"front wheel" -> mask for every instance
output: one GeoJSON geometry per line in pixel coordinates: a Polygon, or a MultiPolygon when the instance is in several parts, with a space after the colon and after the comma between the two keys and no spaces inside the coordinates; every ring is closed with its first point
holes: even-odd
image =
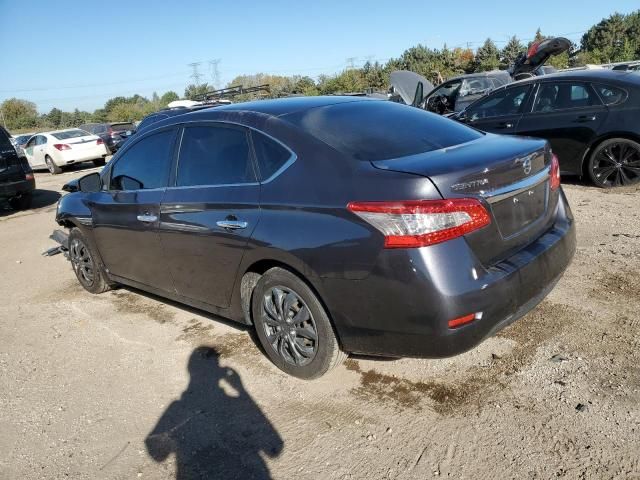
{"type": "Polygon", "coordinates": [[[328,315],[318,298],[305,282],[290,272],[281,268],[272,268],[261,277],[254,290],[252,297],[252,315],[258,337],[269,358],[278,368],[291,375],[304,379],[318,378],[344,361],[346,354],[341,351],[328,315]]]}
{"type": "Polygon", "coordinates": [[[50,173],[54,175],[59,174],[63,171],[62,170],[61,168],[55,164],[51,157],[47,155],[45,158],[45,162],[48,169],[50,173]]]}
{"type": "Polygon", "coordinates": [[[608,139],[602,143],[595,149],[590,157],[588,165],[588,172],[591,179],[596,186],[603,188],[634,185],[640,182],[640,144],[632,140],[621,138],[608,139]]]}
{"type": "Polygon", "coordinates": [[[97,256],[90,246],[84,234],[77,228],[73,228],[69,236],[69,257],[75,274],[79,282],[85,289],[91,293],[97,294],[102,293],[110,289],[110,286],[106,278],[104,273],[97,260],[97,256]]]}

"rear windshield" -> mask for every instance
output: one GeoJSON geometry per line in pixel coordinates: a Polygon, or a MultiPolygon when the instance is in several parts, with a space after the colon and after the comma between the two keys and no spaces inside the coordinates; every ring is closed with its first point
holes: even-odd
{"type": "Polygon", "coordinates": [[[70,130],[59,132],[52,133],[51,135],[57,139],[62,140],[81,137],[86,136],[92,134],[82,130],[76,129],[74,130],[70,130]]]}
{"type": "Polygon", "coordinates": [[[282,117],[337,150],[358,160],[373,161],[402,157],[436,150],[468,142],[481,137],[482,133],[456,122],[418,108],[403,105],[388,101],[358,101],[331,105],[307,110],[282,117]]]}
{"type": "Polygon", "coordinates": [[[135,130],[135,127],[133,123],[121,123],[117,124],[112,124],[111,127],[113,131],[128,131],[135,130]]]}

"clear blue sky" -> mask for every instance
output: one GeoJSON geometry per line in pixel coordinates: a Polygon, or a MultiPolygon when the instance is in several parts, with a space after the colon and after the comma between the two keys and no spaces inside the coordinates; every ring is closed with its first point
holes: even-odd
{"type": "Polygon", "coordinates": [[[14,96],[34,101],[42,113],[56,106],[68,111],[77,108],[91,111],[103,105],[106,99],[119,95],[162,93],[171,89],[182,95],[191,73],[188,63],[201,61],[200,71],[210,80],[209,59],[220,59],[219,68],[222,87],[239,73],[303,74],[314,77],[321,73],[334,73],[344,68],[348,58],[354,57],[356,66],[368,59],[384,61],[419,43],[432,47],[471,45],[474,49],[489,36],[501,47],[512,33],[528,41],[539,26],[545,35],[563,35],[577,41],[588,27],[614,12],[628,13],[640,7],[638,0],[516,1],[443,0],[428,2],[414,0],[396,1],[329,0],[312,2],[279,0],[211,1],[174,0],[97,2],[70,0],[0,0],[0,44],[3,48],[3,66],[0,78],[0,101],[14,96]]]}

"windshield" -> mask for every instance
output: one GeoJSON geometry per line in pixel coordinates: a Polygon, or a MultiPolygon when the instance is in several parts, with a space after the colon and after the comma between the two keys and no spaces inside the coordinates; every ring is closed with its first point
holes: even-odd
{"type": "Polygon", "coordinates": [[[59,140],[63,140],[87,136],[91,134],[82,130],[76,129],[74,130],[70,130],[52,133],[52,136],[59,140]]]}
{"type": "Polygon", "coordinates": [[[337,104],[306,110],[281,117],[337,150],[358,160],[375,161],[407,156],[445,148],[475,140],[484,134],[459,123],[420,109],[386,101],[362,101],[337,104]]]}

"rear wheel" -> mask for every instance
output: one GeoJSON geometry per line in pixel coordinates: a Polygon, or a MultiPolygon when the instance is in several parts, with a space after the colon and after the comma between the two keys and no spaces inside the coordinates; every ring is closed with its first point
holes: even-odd
{"type": "Polygon", "coordinates": [[[632,140],[621,138],[616,138],[603,141],[593,152],[589,160],[588,171],[591,179],[595,185],[604,188],[633,185],[640,182],[640,144],[632,140]]]}
{"type": "Polygon", "coordinates": [[[81,285],[88,291],[95,294],[103,293],[111,288],[101,267],[98,263],[96,254],[91,248],[85,236],[78,228],[73,228],[69,236],[69,257],[75,274],[81,285]]]}
{"type": "Polygon", "coordinates": [[[343,362],[346,356],[340,349],[330,320],[320,301],[306,283],[290,272],[281,268],[272,268],[261,277],[254,290],[252,297],[252,313],[257,335],[264,349],[271,360],[278,368],[291,375],[305,379],[311,379],[319,377],[343,362]]]}
{"type": "Polygon", "coordinates": [[[51,174],[60,174],[63,170],[53,162],[52,158],[48,155],[46,155],[45,158],[45,162],[48,169],[51,174]]]}
{"type": "Polygon", "coordinates": [[[15,210],[24,210],[30,208],[32,203],[32,193],[27,193],[21,195],[17,197],[13,197],[9,199],[9,205],[15,210]]]}
{"type": "Polygon", "coordinates": [[[97,159],[93,160],[93,163],[95,167],[100,167],[105,165],[105,163],[106,163],[104,158],[100,158],[102,159],[97,159]]]}

